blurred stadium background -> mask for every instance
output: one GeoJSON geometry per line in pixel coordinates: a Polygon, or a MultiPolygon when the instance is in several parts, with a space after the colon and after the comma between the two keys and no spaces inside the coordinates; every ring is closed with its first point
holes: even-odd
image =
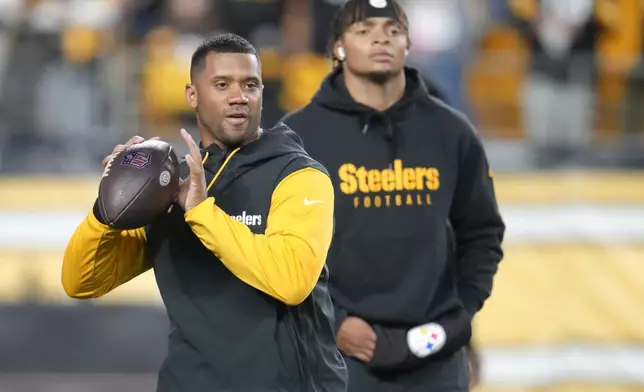
{"type": "MultiPolygon", "coordinates": [[[[412,59],[480,129],[494,169],[499,200],[508,226],[504,257],[491,299],[475,321],[475,341],[484,356],[482,392],[644,391],[644,142],[644,0],[406,0],[414,43],[412,59]]],[[[163,137],[181,150],[177,131],[182,125],[196,131],[182,97],[191,53],[205,35],[228,30],[249,37],[261,50],[266,84],[264,126],[270,126],[285,112],[306,104],[330,66],[323,55],[332,12],[343,0],[0,0],[0,392],[54,392],[153,391],[156,371],[164,354],[168,323],[151,272],[97,301],[85,302],[66,299],[60,283],[61,255],[67,240],[95,199],[101,160],[115,145],[135,134],[163,137]]]]}

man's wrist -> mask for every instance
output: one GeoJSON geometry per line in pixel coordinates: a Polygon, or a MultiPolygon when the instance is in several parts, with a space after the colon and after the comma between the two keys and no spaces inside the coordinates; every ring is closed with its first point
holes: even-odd
{"type": "Polygon", "coordinates": [[[193,219],[199,212],[213,207],[214,203],[214,197],[207,197],[192,207],[186,209],[184,213],[184,218],[188,221],[193,219]]]}
{"type": "Polygon", "coordinates": [[[348,313],[343,309],[336,306],[334,309],[335,310],[334,319],[334,331],[336,335],[344,322],[348,316],[348,313]]]}

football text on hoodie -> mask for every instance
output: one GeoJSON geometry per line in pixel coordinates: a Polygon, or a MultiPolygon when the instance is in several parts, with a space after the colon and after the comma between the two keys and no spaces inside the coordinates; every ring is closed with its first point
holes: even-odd
{"type": "Polygon", "coordinates": [[[283,121],[303,138],[305,149],[329,170],[335,190],[335,233],[327,261],[330,269],[330,290],[336,307],[336,329],[349,314],[359,317],[374,325],[408,328],[435,321],[455,312],[467,313],[469,321],[490,295],[494,276],[503,254],[501,246],[505,228],[497,206],[492,175],[482,144],[473,127],[464,116],[429,95],[417,72],[406,67],[406,90],[402,99],[385,111],[380,112],[356,102],[347,91],[342,70],[338,69],[329,74],[309,105],[285,117],[283,121]]]}

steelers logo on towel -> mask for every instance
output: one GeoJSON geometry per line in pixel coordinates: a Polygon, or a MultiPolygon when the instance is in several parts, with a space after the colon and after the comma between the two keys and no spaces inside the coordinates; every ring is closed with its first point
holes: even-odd
{"type": "Polygon", "coordinates": [[[445,344],[446,338],[446,333],[443,327],[436,323],[430,323],[415,327],[408,331],[407,336],[407,342],[411,352],[419,358],[423,358],[433,354],[442,349],[445,344]]]}

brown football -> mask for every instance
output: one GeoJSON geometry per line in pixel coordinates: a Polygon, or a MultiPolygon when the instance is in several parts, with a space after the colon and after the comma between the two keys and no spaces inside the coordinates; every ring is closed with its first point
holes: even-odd
{"type": "Polygon", "coordinates": [[[102,221],[115,228],[122,229],[132,229],[145,226],[161,215],[166,213],[176,198],[179,188],[179,162],[176,154],[168,143],[158,140],[148,140],[130,147],[114,156],[106,166],[99,186],[98,205],[102,221]]]}

